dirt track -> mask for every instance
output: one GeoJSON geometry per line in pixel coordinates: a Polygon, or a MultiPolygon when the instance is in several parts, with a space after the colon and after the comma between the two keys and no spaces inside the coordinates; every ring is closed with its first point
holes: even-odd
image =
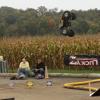
{"type": "MultiPolygon", "coordinates": [[[[39,80],[33,79],[34,85],[32,89],[28,89],[26,86],[26,80],[12,81],[11,81],[8,79],[0,79],[0,99],[10,97],[15,97],[15,100],[76,100],[74,99],[79,100],[100,100],[100,97],[89,97],[89,92],[87,91],[79,90],[75,90],[71,89],[63,88],[63,84],[66,83],[78,81],[83,81],[88,80],[90,79],[80,78],[82,79],[78,78],[52,78],[48,80],[52,80],[53,84],[53,86],[46,86],[46,84],[47,80],[39,80]],[[14,82],[15,84],[14,88],[12,89],[8,88],[9,86],[8,84],[12,83],[10,82],[14,82]]],[[[100,83],[94,83],[96,84],[92,84],[92,86],[99,87],[100,87],[100,83]]]]}

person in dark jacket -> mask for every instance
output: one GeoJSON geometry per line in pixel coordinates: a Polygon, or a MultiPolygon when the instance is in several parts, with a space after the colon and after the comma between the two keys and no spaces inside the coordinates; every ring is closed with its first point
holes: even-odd
{"type": "Polygon", "coordinates": [[[36,68],[34,70],[35,78],[45,78],[45,63],[40,59],[38,59],[36,66],[36,68]]]}

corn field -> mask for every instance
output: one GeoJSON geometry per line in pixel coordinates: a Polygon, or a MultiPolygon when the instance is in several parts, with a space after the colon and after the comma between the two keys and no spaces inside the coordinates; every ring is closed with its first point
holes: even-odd
{"type": "Polygon", "coordinates": [[[31,37],[29,36],[25,37],[21,37],[1,38],[0,41],[0,55],[3,55],[5,60],[7,60],[10,67],[10,68],[14,69],[18,68],[20,62],[23,57],[26,57],[29,62],[31,67],[35,65],[37,61],[38,57],[39,58],[43,59],[48,67],[52,69],[63,69],[64,67],[63,61],[64,55],[65,54],[94,54],[99,55],[100,53],[100,35],[90,35],[86,36],[84,35],[82,36],[69,37],[59,36],[44,36],[38,37],[40,36],[31,37]]]}

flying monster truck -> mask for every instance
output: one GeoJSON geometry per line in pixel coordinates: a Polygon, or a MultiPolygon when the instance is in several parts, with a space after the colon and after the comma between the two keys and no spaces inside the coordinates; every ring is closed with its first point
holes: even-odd
{"type": "Polygon", "coordinates": [[[62,15],[60,22],[59,29],[61,34],[65,36],[73,37],[75,34],[71,27],[71,21],[76,19],[76,15],[73,13],[69,11],[65,11],[62,15]]]}

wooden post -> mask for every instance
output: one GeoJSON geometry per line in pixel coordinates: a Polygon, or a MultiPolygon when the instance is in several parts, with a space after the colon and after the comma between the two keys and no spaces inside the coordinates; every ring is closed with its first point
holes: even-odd
{"type": "Polygon", "coordinates": [[[89,82],[89,95],[92,93],[91,88],[91,82],[89,82]]]}
{"type": "Polygon", "coordinates": [[[48,70],[46,65],[45,68],[45,79],[48,79],[49,78],[48,74],[48,70]]]}

